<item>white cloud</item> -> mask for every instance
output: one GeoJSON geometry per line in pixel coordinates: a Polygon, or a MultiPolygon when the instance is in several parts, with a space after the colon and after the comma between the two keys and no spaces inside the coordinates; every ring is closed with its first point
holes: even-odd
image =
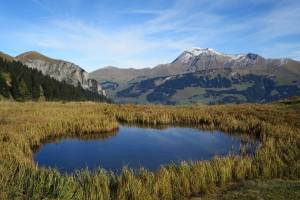
{"type": "MultiPolygon", "coordinates": [[[[220,48],[243,49],[244,52],[254,49],[268,56],[277,55],[279,51],[285,56],[284,52],[288,52],[288,56],[299,58],[296,54],[300,51],[299,44],[300,40],[295,48],[281,41],[272,41],[277,38],[287,36],[293,34],[300,34],[300,28],[297,23],[300,19],[300,4],[292,1],[281,1],[271,11],[258,15],[254,15],[243,18],[228,18],[224,13],[220,12],[221,7],[233,5],[239,1],[234,0],[226,1],[212,1],[178,0],[173,7],[168,8],[164,10],[142,9],[119,11],[119,15],[130,13],[145,15],[151,15],[151,19],[141,24],[128,25],[124,27],[115,27],[113,32],[111,28],[75,18],[63,19],[47,19],[41,23],[28,25],[27,23],[25,27],[18,27],[15,33],[19,41],[25,41],[33,47],[60,52],[72,52],[76,56],[63,58],[61,59],[68,59],[90,70],[106,65],[115,65],[121,67],[152,67],[158,64],[172,61],[180,51],[195,46],[220,48]],[[172,54],[163,52],[174,52],[172,54]],[[280,47],[277,50],[273,47],[280,47]]],[[[249,1],[257,4],[264,2],[275,3],[270,1],[267,0],[263,1],[249,1]]],[[[34,0],[39,4],[45,7],[40,0],[34,0]]]]}
{"type": "MultiPolygon", "coordinates": [[[[63,21],[52,21],[40,26],[34,25],[21,33],[17,34],[17,36],[30,43],[34,44],[40,48],[53,49],[59,51],[73,51],[83,56],[92,60],[98,60],[99,63],[103,63],[104,60],[107,65],[118,65],[122,67],[151,67],[160,62],[166,62],[167,60],[162,58],[158,59],[153,59],[157,61],[155,62],[143,55],[154,52],[158,49],[178,49],[187,48],[193,44],[188,39],[175,41],[171,39],[147,39],[147,33],[141,28],[122,30],[115,32],[110,32],[94,25],[89,24],[85,22],[76,20],[65,20],[63,21]],[[140,57],[146,57],[143,61],[140,57]]],[[[88,65],[83,63],[78,63],[82,65],[88,65]]],[[[96,68],[101,66],[92,66],[96,68]]]]}

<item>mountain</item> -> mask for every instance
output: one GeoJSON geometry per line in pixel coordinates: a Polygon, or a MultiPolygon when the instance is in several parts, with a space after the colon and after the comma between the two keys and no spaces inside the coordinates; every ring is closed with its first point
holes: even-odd
{"type": "Polygon", "coordinates": [[[80,86],[76,87],[67,83],[58,81],[51,77],[43,74],[36,69],[32,69],[13,58],[9,59],[2,54],[0,57],[0,100],[5,99],[20,101],[24,101],[28,100],[39,101],[43,100],[54,101],[60,100],[73,101],[109,101],[106,97],[97,93],[84,89],[80,86]]]}
{"type": "Polygon", "coordinates": [[[0,51],[0,58],[2,58],[4,60],[9,61],[13,61],[15,58],[7,54],[5,54],[5,53],[0,51]]]}
{"type": "Polygon", "coordinates": [[[136,69],[132,68],[124,69],[111,66],[109,66],[95,71],[89,74],[90,77],[93,78],[100,80],[105,80],[121,82],[126,82],[136,77],[141,77],[149,73],[151,70],[150,68],[140,69],[136,69]]]}
{"type": "Polygon", "coordinates": [[[14,58],[17,61],[19,61],[30,68],[35,69],[42,72],[42,74],[47,75],[61,82],[64,82],[71,85],[76,86],[74,87],[80,86],[84,89],[100,94],[105,96],[105,92],[102,88],[100,84],[95,80],[90,78],[87,72],[77,65],[73,64],[73,63],[61,60],[53,59],[34,51],[30,51],[19,55],[14,58]]]}
{"type": "Polygon", "coordinates": [[[226,103],[253,102],[267,102],[296,95],[300,95],[300,62],[290,59],[269,59],[253,53],[242,54],[234,55],[221,53],[215,50],[208,48],[195,48],[185,51],[181,54],[171,63],[159,65],[153,68],[139,69],[121,69],[114,67],[108,67],[97,70],[88,75],[100,82],[102,86],[107,92],[108,96],[112,97],[115,101],[120,102],[151,103],[178,104],[201,103],[207,104],[226,103]]]}

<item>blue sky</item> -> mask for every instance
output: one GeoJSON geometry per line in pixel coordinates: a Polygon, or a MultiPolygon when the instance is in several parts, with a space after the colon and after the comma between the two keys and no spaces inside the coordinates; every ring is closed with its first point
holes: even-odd
{"type": "Polygon", "coordinates": [[[300,61],[300,0],[250,0],[246,1],[236,0],[120,0],[0,0],[0,50],[14,56],[26,51],[35,50],[54,58],[64,59],[78,64],[88,71],[91,71],[104,66],[132,67],[137,68],[152,67],[158,64],[170,62],[174,59],[184,50],[194,47],[209,47],[222,52],[235,54],[251,52],[258,53],[266,57],[289,57],[300,61]]]}

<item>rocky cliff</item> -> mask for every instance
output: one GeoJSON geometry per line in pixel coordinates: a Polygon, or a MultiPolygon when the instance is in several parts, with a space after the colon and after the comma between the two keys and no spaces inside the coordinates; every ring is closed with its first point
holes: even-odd
{"type": "Polygon", "coordinates": [[[42,72],[42,74],[47,75],[61,82],[66,82],[64,83],[70,84],[74,86],[80,86],[85,89],[92,91],[105,96],[106,95],[100,84],[95,80],[90,78],[87,72],[77,65],[73,63],[61,60],[53,59],[45,56],[37,52],[31,51],[18,55],[15,59],[21,62],[31,68],[36,69],[42,72]]]}

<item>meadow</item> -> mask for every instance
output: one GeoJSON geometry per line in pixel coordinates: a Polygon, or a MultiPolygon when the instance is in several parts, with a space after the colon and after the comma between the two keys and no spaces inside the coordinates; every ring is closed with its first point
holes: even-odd
{"type": "Polygon", "coordinates": [[[102,103],[82,102],[22,102],[0,102],[0,199],[97,199],[101,200],[114,199],[118,200],[151,199],[159,200],[184,199],[191,197],[213,194],[221,188],[227,185],[255,180],[287,179],[296,181],[300,179],[300,102],[299,97],[286,101],[268,104],[249,104],[205,106],[178,106],[136,105],[128,104],[122,105],[102,103]],[[203,129],[218,129],[229,133],[247,135],[257,137],[261,143],[254,156],[240,155],[232,155],[225,157],[217,157],[209,161],[183,162],[179,165],[162,166],[158,171],[152,172],[145,169],[133,170],[125,167],[119,175],[102,169],[94,171],[83,170],[70,174],[61,174],[53,169],[38,168],[32,158],[35,149],[42,145],[48,138],[75,137],[89,137],[94,134],[101,135],[114,134],[118,127],[119,123],[137,123],[143,125],[175,125],[196,126],[203,129]]]}

